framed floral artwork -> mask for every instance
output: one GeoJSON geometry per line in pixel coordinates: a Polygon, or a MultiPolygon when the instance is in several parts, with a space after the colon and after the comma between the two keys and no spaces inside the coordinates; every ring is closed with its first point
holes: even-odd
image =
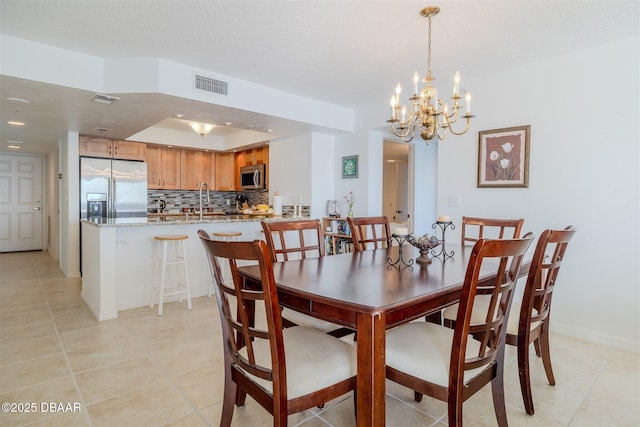
{"type": "Polygon", "coordinates": [[[477,187],[528,187],[529,169],[530,125],[490,130],[479,132],[478,171],[477,187]]]}
{"type": "Polygon", "coordinates": [[[342,178],[358,178],[358,155],[353,155],[355,156],[350,156],[342,157],[342,178]]]}

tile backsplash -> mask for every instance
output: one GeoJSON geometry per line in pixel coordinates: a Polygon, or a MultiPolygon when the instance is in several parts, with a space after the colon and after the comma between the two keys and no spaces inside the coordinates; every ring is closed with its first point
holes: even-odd
{"type": "MultiPolygon", "coordinates": [[[[153,213],[157,213],[159,200],[165,200],[166,206],[163,213],[169,213],[172,211],[182,211],[183,207],[198,211],[199,207],[199,191],[175,190],[148,190],[147,195],[147,200],[148,212],[153,213]]],[[[247,190],[242,192],[228,191],[209,191],[209,203],[203,195],[203,208],[209,208],[216,212],[223,211],[236,211],[236,197],[241,194],[249,198],[248,205],[269,204],[269,195],[268,190],[247,190]],[[229,199],[229,205],[226,204],[229,199]]]]}
{"type": "MultiPolygon", "coordinates": [[[[148,213],[157,213],[159,200],[164,200],[166,206],[163,211],[165,213],[181,213],[184,208],[196,211],[199,209],[199,191],[175,190],[148,190],[147,195],[147,209],[148,213]]],[[[237,196],[241,194],[247,197],[249,206],[261,204],[269,204],[269,194],[268,190],[246,190],[241,192],[231,191],[210,191],[209,203],[203,197],[203,208],[208,208],[215,212],[237,212],[236,201],[237,196]],[[229,206],[225,203],[229,199],[229,206]]],[[[283,216],[292,216],[294,209],[293,205],[283,205],[283,216]]],[[[310,206],[302,206],[302,216],[307,217],[310,215],[310,206]]]]}

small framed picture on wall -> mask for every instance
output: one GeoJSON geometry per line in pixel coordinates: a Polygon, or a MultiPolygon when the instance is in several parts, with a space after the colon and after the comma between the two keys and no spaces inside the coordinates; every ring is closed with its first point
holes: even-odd
{"type": "Polygon", "coordinates": [[[355,156],[350,156],[342,157],[342,179],[349,178],[358,178],[358,155],[353,155],[355,156]]]}
{"type": "Polygon", "coordinates": [[[479,132],[478,169],[478,179],[477,184],[478,188],[487,187],[528,187],[529,175],[529,161],[530,125],[506,128],[483,131],[479,132]]]}

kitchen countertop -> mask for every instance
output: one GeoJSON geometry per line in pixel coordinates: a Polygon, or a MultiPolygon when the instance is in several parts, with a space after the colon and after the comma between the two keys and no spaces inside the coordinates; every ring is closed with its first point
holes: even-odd
{"type": "Polygon", "coordinates": [[[247,215],[241,214],[235,215],[205,214],[201,221],[198,214],[181,215],[171,214],[162,215],[152,214],[145,217],[117,218],[94,218],[82,219],[83,222],[100,227],[125,227],[148,226],[187,224],[212,223],[249,222],[294,220],[299,219],[309,219],[308,217],[296,218],[282,216],[264,215],[247,215]]]}

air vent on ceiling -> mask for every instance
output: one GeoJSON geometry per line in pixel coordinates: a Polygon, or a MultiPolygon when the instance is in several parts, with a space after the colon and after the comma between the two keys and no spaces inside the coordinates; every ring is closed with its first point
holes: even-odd
{"type": "Polygon", "coordinates": [[[104,94],[96,93],[92,99],[92,101],[97,103],[110,105],[114,102],[118,101],[120,98],[117,97],[104,94]]]}
{"type": "Polygon", "coordinates": [[[101,133],[107,132],[111,132],[112,130],[113,129],[103,128],[96,128],[96,132],[101,133]]]}
{"type": "Polygon", "coordinates": [[[194,84],[195,89],[196,89],[222,95],[228,95],[228,83],[226,82],[214,79],[204,76],[196,74],[194,84]]]}

